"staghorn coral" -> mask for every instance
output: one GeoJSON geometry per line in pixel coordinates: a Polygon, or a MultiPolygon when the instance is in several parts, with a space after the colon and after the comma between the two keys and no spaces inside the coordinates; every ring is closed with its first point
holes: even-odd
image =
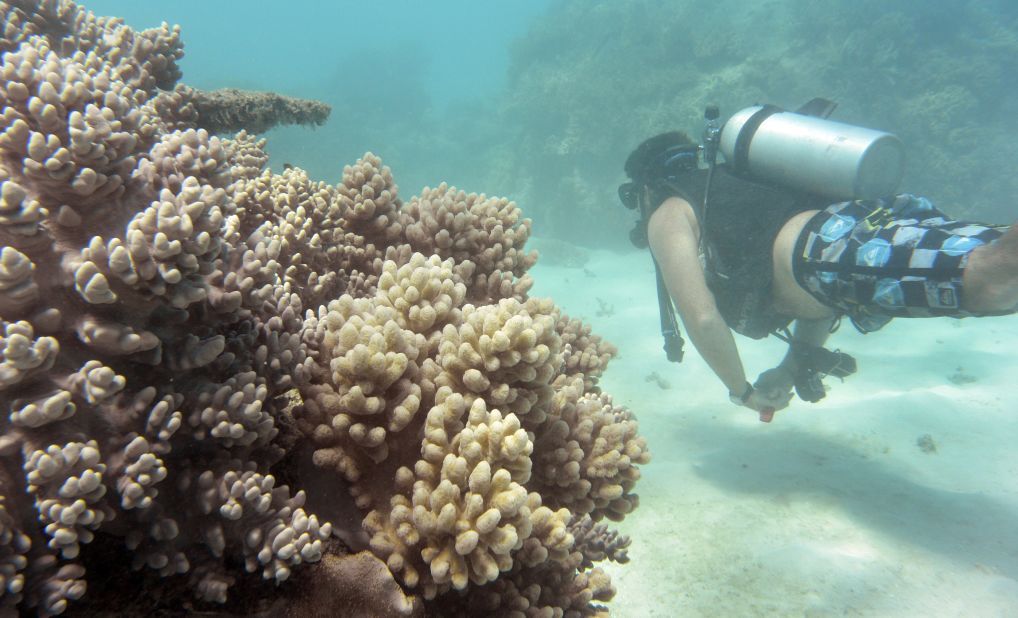
{"type": "Polygon", "coordinates": [[[592,614],[613,590],[594,560],[618,556],[588,540],[607,531],[574,536],[570,522],[582,515],[620,517],[635,505],[636,466],[648,459],[631,417],[593,389],[610,353],[584,326],[561,316],[551,301],[526,298],[534,255],[523,252],[530,225],[511,201],[460,192],[444,185],[402,203],[390,170],[371,152],[348,168],[337,187],[311,180],[302,170],[266,171],[265,143],[242,133],[227,139],[208,134],[175,86],[181,47],[177,29],[131,30],[115,19],[98,18],[66,0],[0,2],[0,115],[0,402],[0,611],[54,615],[75,607],[96,613],[123,606],[106,581],[122,582],[130,599],[165,582],[173,591],[143,599],[177,612],[192,604],[246,614],[269,603],[276,585],[304,611],[311,597],[339,605],[366,602],[350,580],[364,572],[400,614],[453,611],[478,591],[490,606],[492,589],[505,591],[499,606],[592,614]],[[299,594],[316,572],[330,585],[313,596],[299,594]],[[556,477],[545,467],[564,452],[569,475],[556,477]]]}

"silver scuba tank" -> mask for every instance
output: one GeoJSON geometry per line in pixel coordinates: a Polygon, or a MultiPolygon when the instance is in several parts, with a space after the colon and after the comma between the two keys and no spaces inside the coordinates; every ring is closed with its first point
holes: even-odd
{"type": "Polygon", "coordinates": [[[743,109],[731,116],[721,130],[719,149],[736,175],[784,185],[838,199],[870,199],[893,194],[901,181],[904,170],[904,148],[899,138],[892,134],[783,110],[771,105],[758,105],[743,109]]]}

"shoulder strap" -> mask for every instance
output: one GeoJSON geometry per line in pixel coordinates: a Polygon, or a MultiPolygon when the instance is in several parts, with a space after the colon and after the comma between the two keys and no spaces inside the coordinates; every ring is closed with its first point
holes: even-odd
{"type": "MultiPolygon", "coordinates": [[[[660,329],[664,342],[663,348],[669,361],[678,363],[682,361],[684,354],[684,341],[680,333],[672,302],[659,265],[651,250],[652,258],[655,270],[659,312],[660,329]]],[[[646,188],[639,198],[641,216],[646,226],[652,213],[647,202],[646,188]]]]}
{"type": "Polygon", "coordinates": [[[678,363],[682,361],[684,353],[683,349],[684,341],[679,330],[672,302],[659,267],[655,258],[654,262],[657,284],[657,291],[659,306],[660,329],[664,342],[663,348],[669,361],[678,363]]]}

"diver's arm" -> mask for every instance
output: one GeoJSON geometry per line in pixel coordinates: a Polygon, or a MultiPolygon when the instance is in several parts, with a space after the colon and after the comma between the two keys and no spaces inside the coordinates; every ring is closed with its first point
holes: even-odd
{"type": "Polygon", "coordinates": [[[716,306],[714,297],[708,288],[698,254],[698,242],[688,217],[684,210],[689,205],[678,197],[672,197],[665,201],[650,218],[648,228],[648,240],[667,287],[689,337],[699,353],[732,394],[741,392],[746,384],[746,375],[732,334],[716,306]]]}

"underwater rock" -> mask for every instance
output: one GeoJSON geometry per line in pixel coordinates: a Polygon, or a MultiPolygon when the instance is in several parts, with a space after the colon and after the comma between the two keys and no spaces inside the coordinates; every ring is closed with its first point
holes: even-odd
{"type": "Polygon", "coordinates": [[[930,434],[923,434],[916,439],[916,444],[922,452],[929,454],[933,454],[937,453],[937,445],[933,438],[930,434]]]}
{"type": "Polygon", "coordinates": [[[948,380],[955,384],[960,386],[978,381],[978,377],[966,372],[963,367],[958,367],[954,373],[948,376],[948,380]]]}

